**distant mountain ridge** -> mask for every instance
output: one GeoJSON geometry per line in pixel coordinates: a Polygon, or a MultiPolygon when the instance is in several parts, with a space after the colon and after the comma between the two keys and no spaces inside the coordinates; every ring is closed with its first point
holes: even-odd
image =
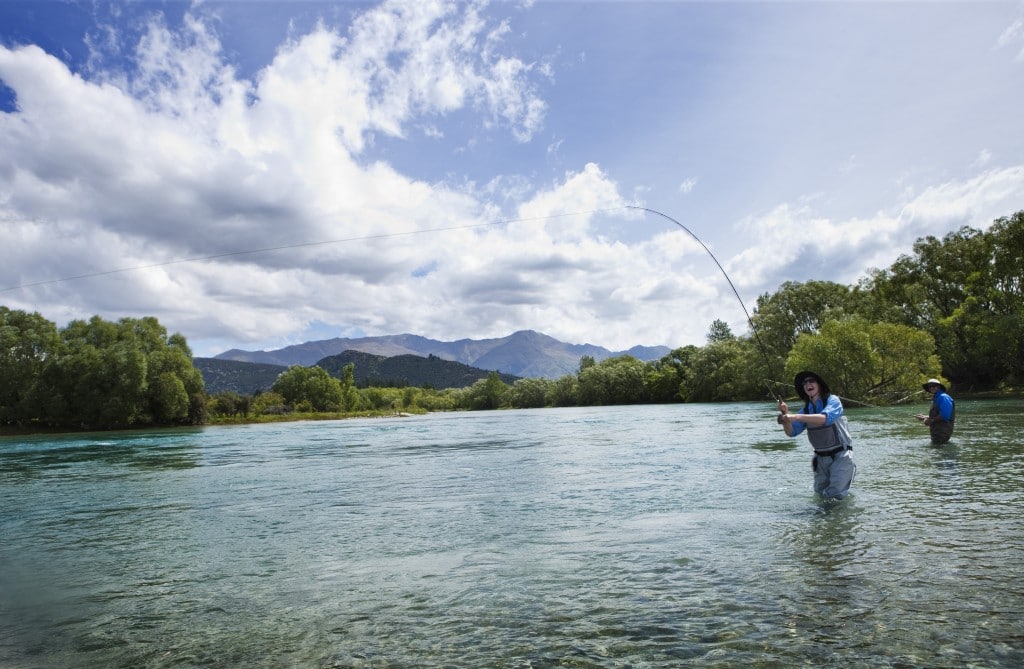
{"type": "Polygon", "coordinates": [[[284,366],[297,365],[311,366],[323,359],[349,351],[358,351],[388,358],[401,355],[433,356],[477,368],[504,373],[519,377],[556,378],[575,373],[583,356],[590,356],[598,361],[627,354],[644,361],[659,359],[672,350],[666,346],[636,346],[626,351],[615,352],[590,344],[569,344],[532,330],[523,330],[502,338],[476,340],[468,339],[446,342],[410,334],[391,335],[359,338],[338,338],[308,342],[270,351],[250,351],[234,349],[216,355],[214,359],[284,366]]]}
{"type": "MultiPolygon", "coordinates": [[[[357,386],[430,387],[440,390],[448,388],[465,388],[486,377],[493,372],[432,356],[425,357],[411,354],[387,357],[350,350],[318,360],[316,365],[324,369],[332,376],[341,379],[345,365],[352,364],[354,369],[354,379],[357,386]]],[[[193,363],[203,376],[206,390],[212,394],[230,391],[249,395],[269,390],[282,372],[287,370],[287,366],[210,358],[194,358],[193,363]]],[[[506,384],[512,385],[519,377],[501,373],[500,378],[506,384]]]]}
{"type": "Polygon", "coordinates": [[[197,357],[193,359],[193,363],[203,376],[205,388],[208,393],[213,394],[229,391],[250,395],[257,392],[268,391],[281,373],[286,370],[286,366],[230,360],[197,357]]]}
{"type": "MultiPolygon", "coordinates": [[[[464,388],[471,386],[477,381],[487,378],[491,372],[455,361],[444,360],[432,355],[425,357],[413,354],[405,354],[388,357],[349,350],[340,354],[322,359],[315,364],[324,369],[334,378],[341,378],[345,365],[353,365],[355,383],[359,388],[369,385],[429,387],[437,389],[464,388]]],[[[498,375],[504,383],[511,385],[520,377],[501,373],[498,375]]]]}

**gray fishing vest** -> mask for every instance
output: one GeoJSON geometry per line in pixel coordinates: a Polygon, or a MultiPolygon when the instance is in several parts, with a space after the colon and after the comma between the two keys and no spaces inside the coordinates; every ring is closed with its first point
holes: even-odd
{"type": "Polygon", "coordinates": [[[815,452],[828,452],[843,446],[833,425],[819,427],[808,427],[807,432],[810,442],[815,452]]]}
{"type": "MultiPolygon", "coordinates": [[[[845,416],[841,416],[831,424],[819,427],[812,427],[808,426],[806,430],[812,447],[817,454],[825,453],[839,449],[852,448],[852,439],[849,432],[848,422],[845,416]]],[[[810,409],[806,407],[805,412],[810,409]]]]}

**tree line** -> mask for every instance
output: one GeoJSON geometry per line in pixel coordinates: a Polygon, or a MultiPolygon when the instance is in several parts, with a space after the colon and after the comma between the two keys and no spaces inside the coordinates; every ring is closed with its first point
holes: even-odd
{"type": "Polygon", "coordinates": [[[209,396],[182,334],[168,334],[155,318],[76,321],[61,329],[37,314],[0,307],[0,425],[109,428],[149,425],[199,424],[214,418],[295,414],[462,410],[649,403],[759,400],[792,394],[791,380],[797,370],[811,368],[827,378],[834,392],[859,403],[888,404],[913,399],[925,378],[938,377],[959,391],[1004,391],[1019,388],[1024,378],[1024,288],[1019,267],[1024,254],[1024,211],[996,220],[986,232],[964,226],[942,238],[924,237],[887,269],[872,269],[854,287],[827,281],[785,282],[776,292],[759,295],[748,333],[736,336],[722,319],[710,324],[705,345],[679,347],[657,361],[644,362],[627,355],[599,361],[584,356],[576,373],[556,379],[526,378],[507,385],[496,371],[465,388],[357,388],[351,363],[334,375],[320,367],[293,366],[282,372],[269,391],[249,396],[229,392],[209,396]]]}
{"type": "Polygon", "coordinates": [[[0,307],[0,424],[27,426],[93,428],[120,428],[147,424],[166,425],[202,423],[205,419],[207,399],[201,374],[193,365],[191,352],[185,338],[179,334],[169,335],[155,317],[127,318],[112,323],[96,316],[88,320],[75,320],[62,329],[38,314],[0,307]]]}

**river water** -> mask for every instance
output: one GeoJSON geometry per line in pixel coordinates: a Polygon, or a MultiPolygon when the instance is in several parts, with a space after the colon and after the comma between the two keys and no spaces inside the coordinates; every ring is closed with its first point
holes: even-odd
{"type": "Polygon", "coordinates": [[[1024,405],[1019,401],[959,401],[957,431],[951,444],[934,448],[912,414],[925,407],[848,409],[859,470],[849,498],[835,504],[813,497],[807,437],[787,438],[775,423],[771,404],[674,405],[481,412],[354,420],[0,439],[0,667],[271,667],[1024,667],[1024,405]]]}

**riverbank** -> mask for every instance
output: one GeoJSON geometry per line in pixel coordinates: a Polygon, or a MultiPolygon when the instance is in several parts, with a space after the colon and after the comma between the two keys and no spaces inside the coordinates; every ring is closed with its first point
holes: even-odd
{"type": "MultiPolygon", "coordinates": [[[[136,425],[131,427],[106,430],[85,427],[78,429],[63,427],[0,425],[0,438],[7,437],[42,435],[75,434],[93,432],[117,432],[135,430],[171,430],[192,427],[257,424],[268,424],[286,422],[342,420],[353,418],[394,417],[406,417],[431,413],[425,409],[414,407],[402,411],[388,410],[375,410],[352,412],[298,412],[278,414],[267,414],[243,416],[212,416],[205,422],[196,426],[136,425]]],[[[1007,391],[990,391],[970,393],[954,393],[955,400],[1007,400],[1018,399],[1024,402],[1024,389],[1012,389],[1007,391]]],[[[927,400],[923,399],[916,404],[927,405],[927,400]]]]}
{"type": "Polygon", "coordinates": [[[404,411],[384,410],[375,410],[352,412],[299,412],[283,414],[262,414],[258,416],[218,416],[210,419],[204,425],[260,424],[285,422],[306,421],[340,420],[354,418],[393,417],[407,417],[417,414],[427,414],[426,410],[415,408],[404,411]]]}
{"type": "Polygon", "coordinates": [[[141,424],[123,428],[101,429],[86,427],[78,429],[67,427],[55,427],[32,425],[24,426],[12,425],[0,426],[0,438],[24,436],[96,433],[113,433],[144,430],[176,430],[214,426],[257,424],[268,424],[288,422],[322,421],[364,418],[407,417],[429,413],[425,409],[412,408],[399,412],[392,410],[375,410],[352,412],[297,412],[281,414],[267,414],[244,416],[218,416],[212,417],[202,424],[192,425],[172,425],[141,424]]]}

